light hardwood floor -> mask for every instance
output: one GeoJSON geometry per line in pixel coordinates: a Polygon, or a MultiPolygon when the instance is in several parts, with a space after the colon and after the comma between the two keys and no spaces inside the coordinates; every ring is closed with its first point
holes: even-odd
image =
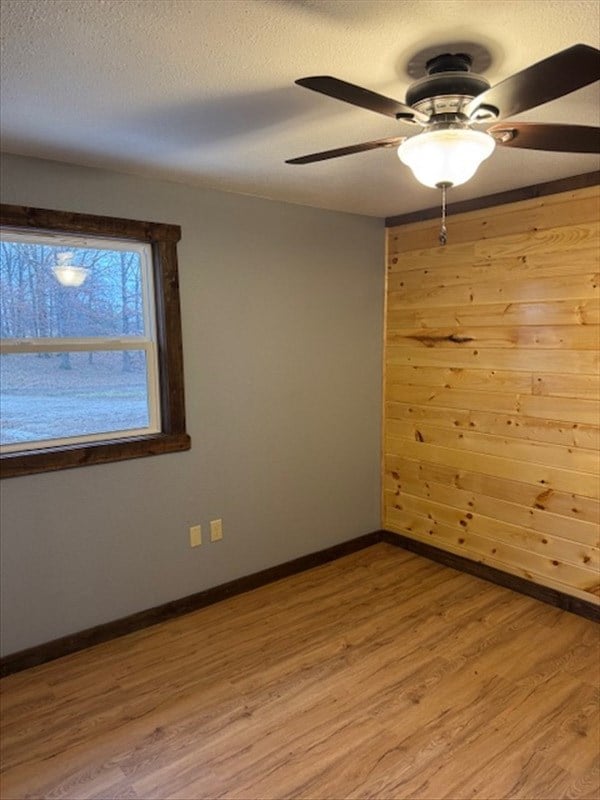
{"type": "Polygon", "coordinates": [[[382,543],[340,560],[177,619],[9,677],[2,681],[2,800],[17,798],[237,798],[241,800],[276,798],[483,798],[540,798],[597,798],[599,785],[598,625],[382,543]]]}

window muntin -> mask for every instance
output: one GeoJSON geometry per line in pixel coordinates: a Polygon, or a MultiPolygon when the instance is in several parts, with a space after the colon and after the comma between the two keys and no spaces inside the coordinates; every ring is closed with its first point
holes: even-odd
{"type": "MultiPolygon", "coordinates": [[[[128,281],[138,287],[137,312],[124,321],[115,315],[91,314],[75,302],[76,292],[72,294],[62,316],[60,330],[57,322],[27,329],[4,326],[1,362],[21,366],[5,372],[12,382],[11,391],[23,388],[23,376],[16,380],[26,365],[25,384],[39,384],[42,364],[69,357],[72,367],[79,359],[103,373],[102,380],[114,399],[125,393],[133,414],[117,415],[109,427],[96,402],[97,419],[92,425],[88,419],[77,437],[69,407],[57,404],[64,427],[57,438],[56,429],[43,421],[50,419],[43,390],[37,402],[43,409],[37,431],[5,434],[11,441],[0,454],[0,476],[9,477],[189,450],[191,443],[185,428],[182,343],[176,244],[181,237],[180,226],[19,206],[0,205],[0,226],[5,239],[46,247],[42,261],[52,271],[52,261],[62,253],[71,253],[66,264],[83,264],[85,270],[95,267],[94,283],[102,285],[103,249],[112,253],[111,259],[127,256],[128,281]],[[119,359],[127,358],[138,367],[124,379],[117,377],[119,359]],[[142,389],[146,395],[145,402],[139,402],[142,389]],[[36,446],[27,441],[36,437],[36,446]],[[139,369],[144,370],[141,384],[139,369]],[[39,428],[47,428],[41,437],[39,428]]],[[[93,385],[80,393],[79,417],[86,416],[82,407],[96,403],[93,385]]],[[[23,304],[19,311],[30,313],[23,304]]]]}

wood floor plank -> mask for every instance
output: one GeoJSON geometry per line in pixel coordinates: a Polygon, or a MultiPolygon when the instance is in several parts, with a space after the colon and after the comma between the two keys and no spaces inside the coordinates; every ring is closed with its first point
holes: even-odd
{"type": "Polygon", "coordinates": [[[0,795],[5,800],[48,798],[215,800],[389,798],[595,798],[598,786],[598,627],[591,622],[386,544],[380,544],[331,563],[159,625],[2,679],[0,795]]]}

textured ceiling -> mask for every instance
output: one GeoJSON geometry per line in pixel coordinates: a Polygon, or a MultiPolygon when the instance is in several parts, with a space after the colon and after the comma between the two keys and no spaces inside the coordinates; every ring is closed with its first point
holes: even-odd
{"type": "MultiPolygon", "coordinates": [[[[306,166],[284,165],[284,158],[407,132],[401,123],[327,98],[294,85],[296,77],[327,73],[403,101],[410,79],[405,71],[411,56],[424,47],[445,42],[474,41],[490,49],[493,62],[484,75],[493,83],[575,42],[600,46],[600,4],[595,0],[336,0],[2,0],[1,131],[4,151],[97,166],[315,206],[385,217],[438,204],[437,192],[420,186],[391,150],[379,150],[306,166]]],[[[459,200],[598,169],[597,157],[498,148],[471,182],[454,190],[452,200],[459,200]]],[[[599,124],[598,83],[517,117],[522,120],[599,124]]]]}

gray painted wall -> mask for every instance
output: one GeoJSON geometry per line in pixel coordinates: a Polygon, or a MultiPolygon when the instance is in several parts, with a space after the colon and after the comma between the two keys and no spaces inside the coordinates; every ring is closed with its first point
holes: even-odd
{"type": "Polygon", "coordinates": [[[192,451],[2,481],[2,652],[6,654],[181,597],[379,528],[379,475],[384,232],[381,221],[54,162],[5,155],[3,159],[2,202],[181,224],[179,253],[188,430],[192,438],[192,451]],[[209,519],[223,518],[224,541],[207,544],[209,519]],[[188,526],[201,523],[205,543],[199,548],[189,548],[188,526]]]}

